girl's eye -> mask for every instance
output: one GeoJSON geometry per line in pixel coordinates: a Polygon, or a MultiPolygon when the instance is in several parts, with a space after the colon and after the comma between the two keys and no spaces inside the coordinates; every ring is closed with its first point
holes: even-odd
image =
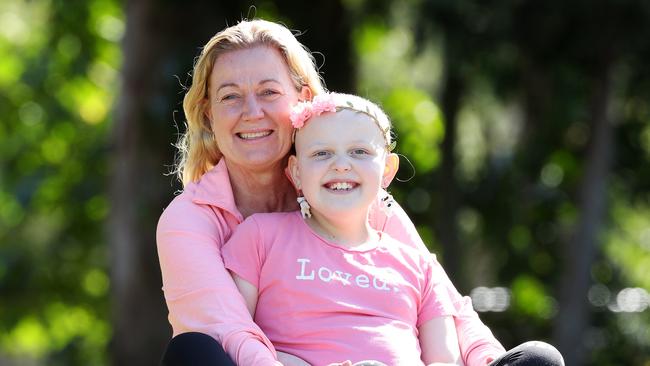
{"type": "Polygon", "coordinates": [[[313,152],[312,156],[317,158],[321,158],[329,156],[329,152],[325,151],[318,151],[314,153],[313,152]]]}
{"type": "Polygon", "coordinates": [[[367,155],[368,153],[368,151],[364,149],[354,149],[353,151],[352,149],[352,154],[355,155],[367,155]]]}

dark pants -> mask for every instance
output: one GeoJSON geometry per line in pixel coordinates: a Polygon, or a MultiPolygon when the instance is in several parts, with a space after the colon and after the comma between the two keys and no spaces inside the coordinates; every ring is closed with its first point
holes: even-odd
{"type": "Polygon", "coordinates": [[[176,337],[172,338],[167,347],[161,363],[162,366],[236,366],[226,353],[220,344],[210,336],[200,333],[191,332],[177,335],[176,337]]]}
{"type": "MultiPolygon", "coordinates": [[[[163,357],[162,366],[202,366],[206,365],[215,366],[236,366],[224,351],[220,344],[211,337],[200,333],[186,333],[176,336],[171,340],[163,357]]],[[[490,366],[564,366],[562,355],[552,346],[543,342],[531,341],[522,344],[512,349],[491,363],[490,366]]]]}
{"type": "Polygon", "coordinates": [[[563,358],[557,349],[549,344],[537,341],[530,341],[513,348],[493,362],[488,366],[564,366],[563,358]]]}

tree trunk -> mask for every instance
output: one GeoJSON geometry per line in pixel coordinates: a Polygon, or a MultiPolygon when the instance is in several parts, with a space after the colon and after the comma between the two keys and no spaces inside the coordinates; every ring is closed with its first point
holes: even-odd
{"type": "Polygon", "coordinates": [[[606,211],[606,188],[613,145],[611,113],[612,100],[611,73],[611,63],[607,63],[595,83],[590,109],[591,135],[586,157],[585,170],[579,189],[578,203],[579,217],[571,241],[564,246],[564,268],[560,285],[559,312],[555,319],[554,332],[555,343],[564,356],[567,365],[583,366],[585,352],[583,342],[591,313],[587,295],[591,283],[590,270],[598,249],[598,241],[606,211]]]}
{"type": "Polygon", "coordinates": [[[111,344],[111,362],[115,365],[157,365],[171,334],[163,294],[155,241],[155,231],[158,217],[178,186],[173,184],[174,178],[164,176],[172,163],[174,151],[171,145],[177,133],[174,123],[182,124],[184,116],[173,112],[181,110],[182,90],[177,76],[183,84],[190,81],[185,77],[191,69],[193,60],[202,45],[215,33],[226,25],[226,20],[232,22],[241,18],[240,8],[227,10],[208,1],[186,3],[169,1],[139,0],[126,3],[126,31],[123,42],[122,84],[116,109],[111,146],[113,150],[112,155],[110,190],[111,212],[108,226],[110,251],[113,337],[111,344]]]}
{"type": "Polygon", "coordinates": [[[124,59],[121,90],[115,120],[113,135],[114,159],[112,166],[111,197],[112,204],[109,237],[111,252],[111,269],[113,338],[111,345],[112,364],[117,365],[137,364],[144,365],[153,365],[160,357],[165,340],[169,338],[169,330],[165,323],[164,303],[160,293],[160,276],[155,260],[154,222],[152,217],[141,217],[142,209],[149,204],[150,194],[142,195],[145,183],[141,179],[147,177],[141,170],[143,161],[141,152],[155,142],[150,140],[146,142],[142,133],[150,122],[147,113],[153,74],[145,71],[144,64],[155,64],[154,45],[149,42],[146,30],[148,14],[152,7],[151,1],[133,1],[127,8],[126,18],[127,24],[123,47],[124,59]]]}
{"type": "Polygon", "coordinates": [[[444,71],[445,79],[440,97],[444,123],[444,137],[441,144],[441,166],[439,170],[438,189],[440,200],[435,213],[437,234],[443,249],[442,261],[447,272],[458,288],[463,288],[466,284],[461,270],[462,256],[463,251],[458,238],[458,230],[457,219],[459,207],[459,196],[458,181],[456,177],[456,150],[457,128],[457,116],[463,91],[463,82],[459,69],[460,61],[456,51],[457,48],[453,39],[447,39],[445,44],[444,71]]]}
{"type": "Polygon", "coordinates": [[[341,1],[285,1],[277,2],[278,12],[292,19],[291,28],[301,33],[298,40],[307,46],[314,53],[317,65],[322,66],[320,70],[326,82],[328,89],[338,92],[353,93],[356,87],[355,72],[355,65],[352,50],[352,31],[349,16],[341,1]],[[304,14],[319,14],[315,18],[304,14]]]}

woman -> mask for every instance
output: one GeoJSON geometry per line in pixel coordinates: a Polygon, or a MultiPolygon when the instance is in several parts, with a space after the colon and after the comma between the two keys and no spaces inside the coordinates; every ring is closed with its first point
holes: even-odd
{"type": "MultiPolygon", "coordinates": [[[[292,131],[289,116],[291,106],[302,100],[307,100],[325,91],[312,56],[285,27],[270,21],[244,21],[217,34],[206,44],[194,67],[193,82],[184,99],[184,109],[188,123],[187,131],[179,144],[180,158],[177,171],[185,187],[183,192],[172,201],[160,218],[157,233],[157,244],[163,279],[163,287],[174,336],[162,361],[166,364],[231,364],[228,356],[238,365],[279,365],[273,345],[253,322],[242,298],[224,267],[220,251],[236,226],[253,213],[290,211],[298,209],[295,190],[285,175],[292,131]]],[[[469,365],[485,365],[505,353],[504,349],[481,322],[472,308],[469,299],[456,293],[454,300],[459,316],[455,319],[463,361],[469,365]]],[[[422,249],[426,250],[413,225],[398,205],[388,218],[378,208],[372,212],[371,226],[422,249]]],[[[300,364],[300,360],[279,353],[279,360],[285,365],[300,364]]]]}

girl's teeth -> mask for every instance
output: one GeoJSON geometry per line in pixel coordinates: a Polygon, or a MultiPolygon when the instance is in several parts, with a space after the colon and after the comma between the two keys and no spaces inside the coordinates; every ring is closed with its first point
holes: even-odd
{"type": "Polygon", "coordinates": [[[350,183],[342,182],[338,182],[330,185],[330,189],[335,190],[348,190],[352,188],[352,186],[350,183]]]}
{"type": "Polygon", "coordinates": [[[252,139],[266,136],[270,134],[272,132],[270,131],[261,131],[263,132],[244,133],[239,133],[239,136],[244,139],[252,139]]]}

